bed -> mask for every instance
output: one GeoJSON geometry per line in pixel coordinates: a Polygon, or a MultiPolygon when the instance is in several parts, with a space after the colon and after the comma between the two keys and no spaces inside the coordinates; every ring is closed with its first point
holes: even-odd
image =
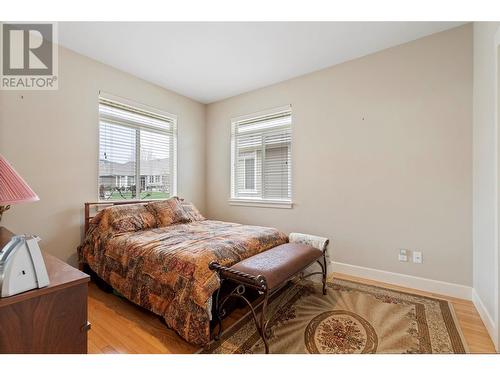
{"type": "Polygon", "coordinates": [[[80,265],[88,266],[96,275],[129,300],[163,317],[166,323],[188,342],[198,345],[206,345],[210,340],[210,328],[212,295],[221,286],[217,274],[208,268],[209,262],[216,261],[223,266],[229,266],[258,253],[287,242],[287,235],[273,228],[244,225],[205,219],[192,204],[175,198],[164,201],[114,205],[101,210],[91,219],[89,213],[89,203],[85,206],[86,220],[86,236],[78,251],[80,265]]]}

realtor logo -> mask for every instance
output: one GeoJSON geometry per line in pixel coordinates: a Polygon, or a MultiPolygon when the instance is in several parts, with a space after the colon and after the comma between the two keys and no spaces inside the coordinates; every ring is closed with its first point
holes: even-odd
{"type": "Polygon", "coordinates": [[[3,23],[1,29],[1,66],[0,89],[7,90],[53,90],[58,88],[57,69],[57,53],[56,24],[50,23],[3,23]]]}

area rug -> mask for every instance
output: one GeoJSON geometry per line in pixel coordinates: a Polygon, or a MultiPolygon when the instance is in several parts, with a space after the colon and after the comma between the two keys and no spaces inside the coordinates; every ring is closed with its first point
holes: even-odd
{"type": "MultiPolygon", "coordinates": [[[[320,284],[308,282],[292,283],[274,296],[268,307],[268,312],[272,318],[270,322],[270,353],[312,353],[340,354],[357,353],[465,353],[467,349],[451,304],[444,300],[426,297],[339,279],[335,279],[328,283],[328,293],[323,297],[320,284]]],[[[263,343],[257,332],[251,315],[247,314],[230,328],[226,330],[218,341],[213,341],[199,353],[227,354],[234,353],[264,353],[263,343]]]]}

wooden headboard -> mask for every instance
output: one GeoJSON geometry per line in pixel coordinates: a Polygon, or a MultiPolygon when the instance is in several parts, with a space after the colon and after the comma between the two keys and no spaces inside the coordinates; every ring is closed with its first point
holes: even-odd
{"type": "Polygon", "coordinates": [[[89,227],[90,220],[96,215],[91,215],[91,208],[94,208],[98,213],[99,208],[103,208],[111,206],[120,205],[132,204],[139,203],[146,203],[154,201],[160,201],[164,199],[157,199],[147,200],[134,200],[114,201],[104,202],[106,201],[96,202],[84,202],[84,235],[86,235],[89,227]]]}

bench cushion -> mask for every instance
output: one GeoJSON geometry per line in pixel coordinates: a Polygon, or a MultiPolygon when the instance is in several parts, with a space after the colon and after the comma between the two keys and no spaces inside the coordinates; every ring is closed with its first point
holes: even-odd
{"type": "Polygon", "coordinates": [[[272,290],[280,285],[305,268],[323,255],[322,251],[316,248],[307,245],[295,243],[289,243],[280,245],[241,261],[230,268],[255,276],[261,275],[266,278],[268,288],[272,290]]]}

